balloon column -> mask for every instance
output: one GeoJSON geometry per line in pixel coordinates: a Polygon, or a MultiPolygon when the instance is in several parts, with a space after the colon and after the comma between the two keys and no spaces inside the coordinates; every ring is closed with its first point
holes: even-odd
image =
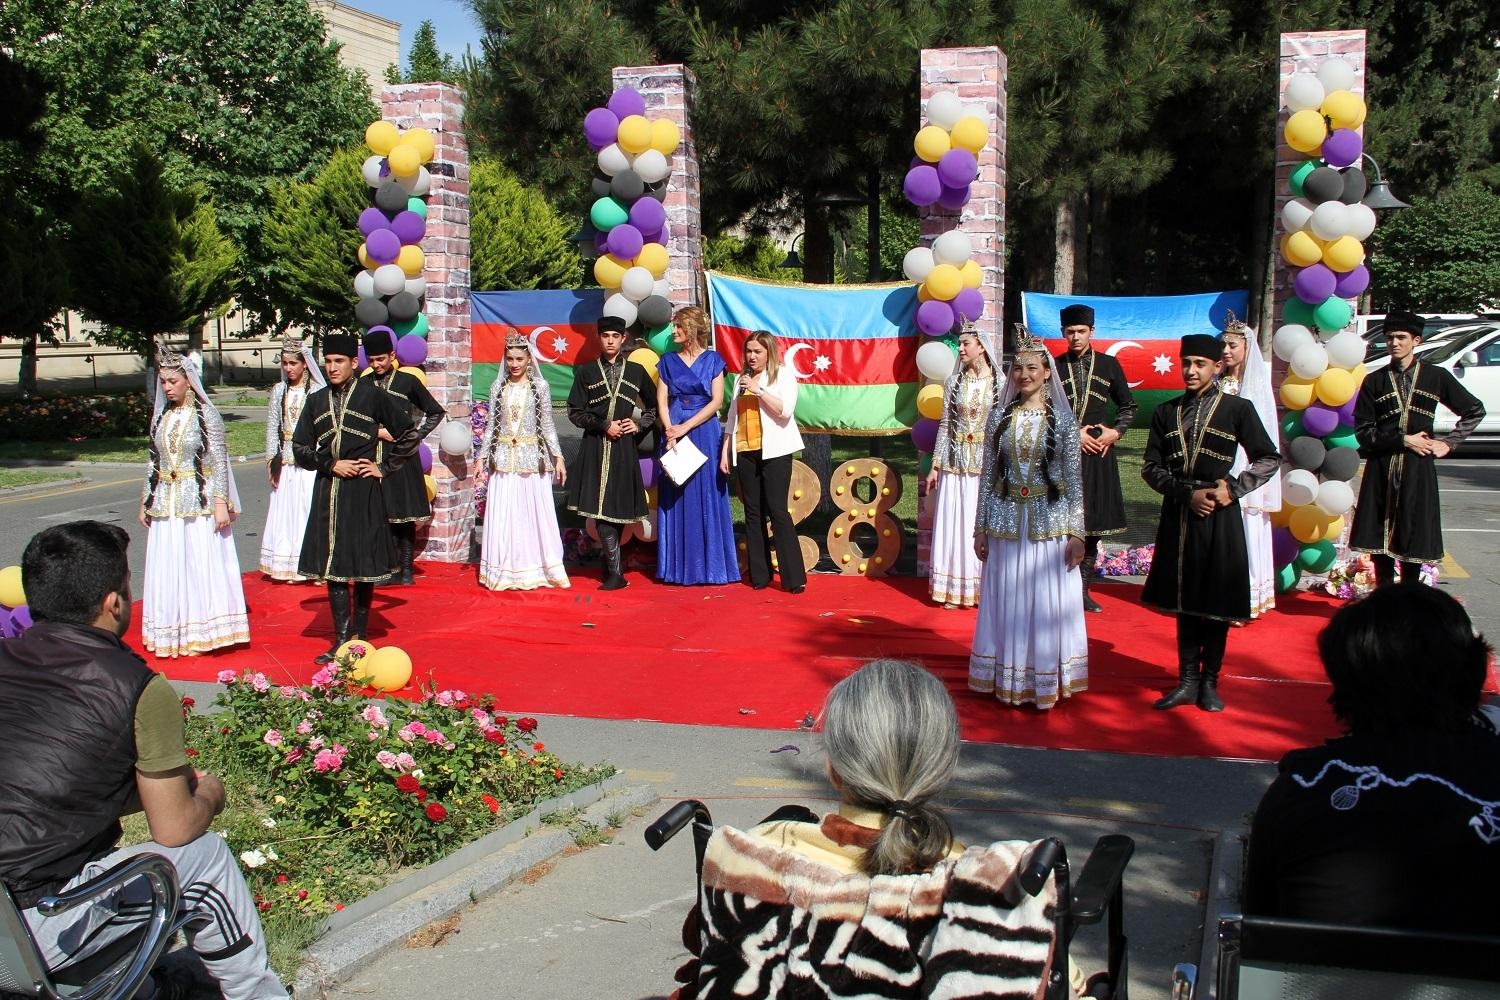
{"type": "Polygon", "coordinates": [[[31,626],[32,621],[22,583],[22,569],[18,564],[0,569],[0,638],[17,638],[31,626]]]}
{"type": "Polygon", "coordinates": [[[903,193],[911,203],[920,208],[935,207],[955,213],[968,203],[978,168],[978,156],[988,142],[988,117],[984,108],[964,105],[955,93],[944,91],[933,94],[928,100],[926,110],[927,124],[919,130],[914,139],[915,158],[903,181],[903,193]]]}

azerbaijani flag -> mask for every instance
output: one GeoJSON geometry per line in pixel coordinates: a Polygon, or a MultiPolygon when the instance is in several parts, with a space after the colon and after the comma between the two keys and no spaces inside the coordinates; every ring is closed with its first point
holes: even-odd
{"type": "Polygon", "coordinates": [[[1059,311],[1070,304],[1088,305],[1095,310],[1095,333],[1090,346],[1118,359],[1140,407],[1135,425],[1144,426],[1156,405],[1183,392],[1179,363],[1179,338],[1189,334],[1219,334],[1226,324],[1229,311],[1244,320],[1248,310],[1248,291],[1239,290],[1193,295],[1128,297],[1070,296],[1031,292],[1022,293],[1022,308],[1026,326],[1039,337],[1058,340],[1052,347],[1054,355],[1067,350],[1061,339],[1059,311]]]}
{"type": "Polygon", "coordinates": [[[573,384],[573,366],[599,356],[596,324],[602,313],[605,293],[600,289],[587,290],[534,290],[479,292],[471,293],[472,361],[472,391],[474,400],[487,400],[493,381],[503,369],[505,339],[512,328],[528,337],[539,366],[550,387],[553,403],[564,403],[573,384]]]}
{"type": "Polygon", "coordinates": [[[733,372],[742,368],[743,343],[753,330],[768,330],[777,336],[781,361],[799,380],[796,420],[804,431],[855,434],[893,434],[909,429],[917,417],[915,405],[920,378],[914,357],[922,339],[915,325],[916,286],[910,283],[850,286],[784,285],[711,273],[707,276],[716,347],[733,372]]]}

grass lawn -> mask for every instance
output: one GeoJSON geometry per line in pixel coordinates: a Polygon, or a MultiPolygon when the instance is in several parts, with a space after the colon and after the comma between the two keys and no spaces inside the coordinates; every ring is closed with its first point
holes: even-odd
{"type": "MultiPolygon", "coordinates": [[[[147,455],[147,437],[142,436],[91,439],[77,442],[65,441],[0,441],[0,465],[9,460],[18,460],[144,463],[147,455]]],[[[265,452],[265,425],[263,420],[255,420],[228,413],[225,418],[228,450],[232,462],[243,456],[265,452]]]]}
{"type": "Polygon", "coordinates": [[[0,490],[78,479],[81,474],[74,472],[63,472],[32,469],[0,469],[0,490]]]}

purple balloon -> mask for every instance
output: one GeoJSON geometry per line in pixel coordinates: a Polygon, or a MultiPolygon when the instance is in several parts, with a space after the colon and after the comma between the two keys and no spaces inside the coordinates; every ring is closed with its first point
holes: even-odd
{"type": "Polygon", "coordinates": [[[428,344],[425,338],[411,335],[398,338],[395,345],[395,354],[401,364],[407,366],[420,366],[426,361],[428,353],[428,344]]]}
{"type": "Polygon", "coordinates": [[[427,444],[421,443],[419,446],[419,462],[424,474],[430,474],[433,462],[433,456],[431,450],[427,444]]]}
{"type": "Polygon", "coordinates": [[[34,624],[28,605],[22,605],[10,611],[12,627],[18,636],[34,624]]]}
{"type": "Polygon", "coordinates": [[[928,207],[935,203],[942,194],[942,184],[935,167],[925,164],[909,169],[904,180],[903,191],[906,198],[916,207],[928,207]]]}
{"type": "Polygon", "coordinates": [[[594,238],[594,243],[596,250],[600,253],[608,253],[608,233],[595,233],[594,238]]]}
{"type": "Polygon", "coordinates": [[[402,211],[395,216],[389,224],[389,228],[397,237],[403,245],[414,245],[420,243],[425,232],[425,221],[423,217],[412,211],[402,211]]]}
{"type": "Polygon", "coordinates": [[[607,234],[607,245],[609,252],[620,258],[628,260],[633,258],[640,253],[644,241],[640,230],[628,223],[623,223],[612,228],[607,234]]]}
{"type": "Polygon", "coordinates": [[[975,155],[963,148],[953,148],[942,155],[936,167],[940,180],[945,187],[954,188],[967,188],[976,178],[978,164],[975,155]]]}
{"type": "Polygon", "coordinates": [[[1334,129],[1322,143],[1322,155],[1325,162],[1334,168],[1344,168],[1361,160],[1363,149],[1362,139],[1358,132],[1346,128],[1334,129]]]}
{"type": "Polygon", "coordinates": [[[977,320],[983,314],[984,300],[980,290],[964,287],[952,301],[953,310],[962,320],[971,321],[977,320]]]}
{"type": "Polygon", "coordinates": [[[666,214],[663,204],[652,198],[644,197],[636,200],[629,209],[629,222],[643,234],[654,233],[660,230],[666,223],[666,214]]]}
{"type": "Polygon", "coordinates": [[[1294,291],[1298,298],[1307,303],[1315,306],[1323,302],[1334,294],[1337,280],[1334,272],[1323,263],[1319,262],[1300,269],[1294,277],[1294,291]]]}
{"type": "Polygon", "coordinates": [[[911,435],[913,443],[919,452],[932,452],[937,439],[939,427],[939,422],[928,418],[920,418],[912,428],[911,435]]]}
{"type": "Polygon", "coordinates": [[[15,629],[11,610],[0,606],[0,638],[10,639],[17,638],[18,634],[15,629]]]}
{"type": "Polygon", "coordinates": [[[1354,298],[1360,295],[1370,286],[1370,273],[1364,264],[1360,264],[1348,272],[1336,273],[1336,280],[1333,294],[1341,298],[1354,298]]]}
{"type": "Polygon", "coordinates": [[[358,221],[358,227],[362,235],[367,237],[374,231],[388,227],[390,223],[385,213],[378,208],[372,206],[364,210],[360,215],[358,221]]]}
{"type": "Polygon", "coordinates": [[[1288,527],[1278,527],[1273,529],[1272,534],[1273,562],[1277,568],[1292,564],[1295,560],[1300,550],[1300,544],[1288,527]]]}
{"type": "Polygon", "coordinates": [[[669,237],[669,231],[668,227],[664,226],[655,232],[647,233],[643,233],[643,243],[655,243],[664,246],[668,245],[669,237]]]}
{"type": "Polygon", "coordinates": [[[368,358],[363,346],[357,348],[356,363],[356,370],[363,371],[369,367],[368,358]]]}
{"type": "Polygon", "coordinates": [[[1305,432],[1309,435],[1317,437],[1322,437],[1333,432],[1339,426],[1339,416],[1337,410],[1321,402],[1314,402],[1303,411],[1302,418],[1302,424],[1305,432]]]}
{"type": "Polygon", "coordinates": [[[970,188],[966,185],[959,188],[944,186],[936,204],[947,211],[957,211],[967,204],[971,196],[970,188]]]}
{"type": "Polygon", "coordinates": [[[1355,408],[1358,397],[1357,393],[1345,403],[1336,408],[1340,425],[1347,427],[1353,427],[1355,424],[1355,408]]]}
{"type": "Polygon", "coordinates": [[[401,241],[394,232],[386,228],[380,228],[367,235],[365,244],[367,253],[371,260],[381,264],[394,262],[399,255],[401,247],[401,241]]]}
{"type": "Polygon", "coordinates": [[[583,125],[584,135],[591,147],[597,151],[616,141],[620,118],[608,108],[593,108],[586,114],[583,125]]]}
{"type": "Polygon", "coordinates": [[[656,460],[652,458],[640,458],[639,465],[643,487],[648,490],[654,487],[657,481],[657,467],[656,460]]]}
{"type": "MultiPolygon", "coordinates": [[[[633,115],[646,115],[646,104],[643,96],[639,91],[627,87],[614,92],[607,102],[608,110],[616,116],[618,121],[633,115]]],[[[615,141],[613,137],[609,141],[615,141]]]]}
{"type": "Polygon", "coordinates": [[[945,335],[956,325],[954,308],[946,301],[931,299],[918,305],[916,316],[917,326],[925,334],[935,337],[945,335]]]}

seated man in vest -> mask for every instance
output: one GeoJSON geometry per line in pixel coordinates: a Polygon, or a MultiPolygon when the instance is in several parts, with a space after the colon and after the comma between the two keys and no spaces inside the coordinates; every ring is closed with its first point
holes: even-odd
{"type": "MultiPolygon", "coordinates": [[[[213,915],[191,942],[227,1000],[258,1000],[288,996],[270,967],[255,903],[223,838],[206,832],[226,801],[221,781],[188,766],[180,701],[171,686],[119,640],[130,624],[131,594],[126,532],[113,525],[81,520],[49,528],[30,540],[22,560],[23,583],[35,624],[21,638],[0,643],[0,756],[6,760],[6,780],[0,783],[0,877],[15,898],[50,968],[95,952],[148,918],[139,904],[150,896],[131,887],[98,903],[47,919],[35,909],[39,900],[89,880],[136,853],[151,852],[168,857],[178,872],[183,906],[213,915]],[[144,810],[153,841],[116,850],[121,815],[144,810]]],[[[137,998],[171,994],[164,980],[150,983],[137,998]]]]}

